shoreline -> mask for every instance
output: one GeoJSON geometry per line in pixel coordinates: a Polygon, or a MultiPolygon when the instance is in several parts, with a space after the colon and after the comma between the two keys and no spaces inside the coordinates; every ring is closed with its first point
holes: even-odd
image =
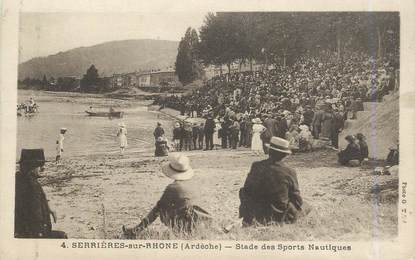
{"type": "MultiPolygon", "coordinates": [[[[197,179],[200,184],[200,193],[204,199],[202,207],[215,217],[211,229],[202,231],[189,238],[175,235],[158,220],[140,235],[139,239],[157,239],[240,240],[278,240],[285,241],[302,240],[306,241],[319,240],[342,241],[370,239],[375,228],[379,234],[379,240],[396,239],[398,232],[398,175],[382,176],[371,175],[372,167],[349,168],[337,165],[337,152],[330,149],[322,149],[309,153],[294,154],[287,158],[286,163],[297,171],[302,197],[314,208],[310,214],[293,225],[275,226],[256,228],[236,228],[227,234],[220,232],[222,228],[238,219],[238,210],[239,204],[238,189],[242,187],[252,162],[265,159],[266,155],[256,156],[247,148],[238,148],[237,150],[223,149],[208,151],[195,150],[182,152],[189,157],[197,179]],[[377,205],[376,222],[372,213],[375,202],[377,205]]],[[[154,157],[154,147],[143,150],[128,148],[123,156],[115,152],[107,153],[91,153],[87,155],[65,156],[59,164],[47,162],[40,182],[43,186],[51,208],[57,212],[58,222],[53,225],[54,229],[66,231],[70,238],[89,239],[121,239],[121,225],[132,226],[138,224],[140,218],[146,215],[157,202],[166,186],[173,181],[162,175],[160,165],[167,161],[167,157],[154,157]]],[[[157,106],[148,105],[148,112],[163,115],[173,120],[182,120],[179,111],[167,108],[159,111],[157,106]]],[[[122,106],[130,105],[136,101],[122,102],[122,106]]],[[[105,104],[106,98],[98,99],[105,104]]]]}

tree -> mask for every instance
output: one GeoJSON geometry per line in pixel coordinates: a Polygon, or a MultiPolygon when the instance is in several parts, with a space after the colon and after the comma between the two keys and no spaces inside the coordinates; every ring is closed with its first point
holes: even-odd
{"type": "Polygon", "coordinates": [[[179,44],[178,51],[175,64],[175,71],[178,76],[180,82],[185,85],[199,78],[202,74],[202,70],[197,57],[197,51],[199,40],[196,30],[189,27],[186,31],[185,36],[181,40],[179,44]]]}
{"type": "Polygon", "coordinates": [[[49,83],[46,77],[46,75],[43,75],[42,82],[42,87],[46,89],[47,88],[49,83]]]}
{"type": "Polygon", "coordinates": [[[241,16],[237,13],[219,13],[216,15],[209,13],[205,19],[205,23],[201,28],[199,36],[200,36],[199,52],[200,58],[205,65],[221,65],[226,64],[228,68],[228,72],[230,72],[230,67],[233,62],[239,59],[242,59],[246,57],[246,46],[242,32],[243,28],[241,24],[241,16]]]}
{"type": "Polygon", "coordinates": [[[362,51],[381,59],[387,53],[391,53],[396,57],[399,51],[399,12],[277,12],[261,12],[233,13],[208,13],[199,33],[200,41],[199,48],[199,56],[203,63],[209,65],[227,65],[229,72],[231,63],[238,61],[242,63],[248,60],[252,64],[253,60],[266,64],[271,63],[285,65],[291,64],[306,53],[317,55],[322,51],[326,50],[337,53],[338,60],[342,60],[344,55],[347,51],[362,51]]]}
{"type": "Polygon", "coordinates": [[[81,91],[84,92],[92,92],[97,90],[97,87],[99,82],[99,78],[98,71],[93,64],[88,68],[88,69],[85,75],[84,73],[82,80],[81,78],[81,91]]]}

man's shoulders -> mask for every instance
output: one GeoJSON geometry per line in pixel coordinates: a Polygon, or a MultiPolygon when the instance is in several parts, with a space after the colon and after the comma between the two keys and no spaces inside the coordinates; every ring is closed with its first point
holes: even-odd
{"type": "Polygon", "coordinates": [[[283,162],[279,162],[275,164],[272,165],[274,166],[270,168],[275,172],[276,172],[284,174],[289,174],[291,176],[296,176],[296,171],[292,168],[287,165],[283,162]]]}
{"type": "Polygon", "coordinates": [[[253,162],[251,166],[251,168],[264,167],[268,165],[269,163],[267,159],[263,159],[265,160],[257,161],[253,162]]]}

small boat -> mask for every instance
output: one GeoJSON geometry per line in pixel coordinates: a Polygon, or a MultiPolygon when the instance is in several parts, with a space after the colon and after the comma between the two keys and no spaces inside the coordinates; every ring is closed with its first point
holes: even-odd
{"type": "Polygon", "coordinates": [[[97,112],[85,111],[88,115],[88,116],[105,117],[116,117],[120,118],[123,117],[123,113],[122,111],[106,112],[97,112]]]}

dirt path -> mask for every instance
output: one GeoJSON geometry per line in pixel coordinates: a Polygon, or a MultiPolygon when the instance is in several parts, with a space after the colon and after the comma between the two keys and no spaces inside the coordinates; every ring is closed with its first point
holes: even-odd
{"type": "MultiPolygon", "coordinates": [[[[397,205],[398,187],[397,176],[372,176],[369,169],[339,167],[335,162],[336,156],[335,151],[323,150],[312,153],[291,155],[286,162],[297,170],[301,191],[305,200],[313,206],[313,211],[305,218],[299,220],[297,224],[279,227],[235,229],[227,235],[217,230],[237,219],[239,202],[238,191],[243,184],[252,161],[266,158],[265,156],[258,158],[245,148],[237,151],[221,150],[204,152],[200,151],[187,152],[196,173],[195,177],[200,183],[200,191],[204,198],[204,208],[217,217],[213,229],[193,235],[198,239],[279,240],[363,240],[371,238],[388,239],[397,236],[397,205]],[[383,196],[374,196],[370,191],[379,185],[390,190],[383,196]]],[[[92,155],[87,158],[83,157],[64,159],[60,166],[50,162],[46,166],[45,177],[41,179],[52,208],[58,213],[58,222],[54,227],[66,231],[71,238],[118,238],[123,224],[131,226],[139,222],[141,215],[145,215],[157,201],[165,188],[171,181],[160,172],[160,164],[167,158],[154,158],[151,153],[130,152],[122,157],[118,155],[92,155]]],[[[162,239],[175,237],[157,220],[149,229],[143,238],[162,239]]]]}

